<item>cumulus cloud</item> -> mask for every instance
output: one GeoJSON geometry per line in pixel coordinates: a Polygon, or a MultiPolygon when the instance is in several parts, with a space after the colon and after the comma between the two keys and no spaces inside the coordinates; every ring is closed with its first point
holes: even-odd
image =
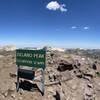
{"type": "Polygon", "coordinates": [[[90,28],[86,26],[85,28],[84,26],[84,30],[88,30],[90,28]]]}
{"type": "Polygon", "coordinates": [[[47,9],[52,10],[54,11],[59,10],[62,12],[66,12],[67,10],[65,7],[67,6],[64,4],[60,4],[56,1],[52,1],[50,2],[46,5],[46,7],[47,9]]]}

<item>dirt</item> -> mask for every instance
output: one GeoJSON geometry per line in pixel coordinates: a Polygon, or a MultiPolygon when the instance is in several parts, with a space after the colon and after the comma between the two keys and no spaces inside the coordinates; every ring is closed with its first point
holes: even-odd
{"type": "MultiPolygon", "coordinates": [[[[89,62],[87,59],[77,55],[71,54],[66,54],[63,52],[59,52],[49,51],[47,54],[47,62],[45,72],[45,91],[44,96],[42,96],[37,87],[37,86],[33,84],[32,86],[36,87],[32,92],[30,89],[25,89],[20,88],[19,92],[16,92],[16,88],[17,76],[16,72],[17,70],[16,62],[15,51],[7,52],[8,51],[4,51],[0,52],[0,100],[100,100],[100,83],[99,68],[100,64],[98,59],[98,63],[95,63],[95,60],[91,58],[90,57],[89,62]],[[98,75],[97,73],[98,71],[98,75]],[[93,63],[90,63],[91,62],[93,63]]],[[[29,82],[28,84],[29,88],[31,87],[31,83],[29,82]]],[[[25,81],[22,82],[26,84],[27,83],[27,79],[25,83],[25,81]]],[[[23,85],[25,84],[22,84],[23,88],[24,87],[23,85]]]]}

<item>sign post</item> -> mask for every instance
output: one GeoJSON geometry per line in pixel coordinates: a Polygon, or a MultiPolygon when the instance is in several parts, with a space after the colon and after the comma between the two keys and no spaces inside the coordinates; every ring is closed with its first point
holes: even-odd
{"type": "Polygon", "coordinates": [[[42,76],[40,84],[38,84],[38,88],[39,88],[43,96],[44,94],[44,72],[46,65],[46,51],[44,50],[29,50],[17,49],[16,52],[16,64],[18,68],[17,69],[17,92],[19,89],[19,78],[22,78],[30,80],[34,80],[35,74],[35,73],[34,69],[38,69],[41,68],[42,70],[41,69],[42,73],[42,76]],[[27,66],[32,68],[32,70],[28,70],[24,69],[23,70],[24,66],[27,66]]]}

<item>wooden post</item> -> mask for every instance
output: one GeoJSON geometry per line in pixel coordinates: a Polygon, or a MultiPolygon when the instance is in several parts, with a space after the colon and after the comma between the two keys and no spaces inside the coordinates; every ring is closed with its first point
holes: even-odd
{"type": "Polygon", "coordinates": [[[42,72],[42,76],[41,80],[37,85],[43,97],[44,93],[44,79],[45,81],[44,74],[44,69],[42,69],[41,72],[42,72]]]}
{"type": "Polygon", "coordinates": [[[18,76],[19,64],[17,67],[17,86],[16,87],[18,93],[19,90],[19,76],[18,76]]]}

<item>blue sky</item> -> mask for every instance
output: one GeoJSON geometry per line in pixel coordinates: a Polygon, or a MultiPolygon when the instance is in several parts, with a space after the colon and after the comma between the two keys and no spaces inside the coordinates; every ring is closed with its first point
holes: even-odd
{"type": "Polygon", "coordinates": [[[0,0],[0,45],[9,44],[14,44],[18,46],[40,46],[47,45],[59,47],[74,48],[78,48],[76,47],[83,48],[100,48],[100,0],[0,0]]]}

